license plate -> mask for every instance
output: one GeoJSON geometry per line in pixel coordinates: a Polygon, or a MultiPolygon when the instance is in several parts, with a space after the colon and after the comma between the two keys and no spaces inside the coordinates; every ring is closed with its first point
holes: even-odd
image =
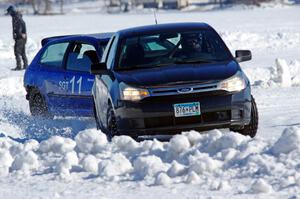
{"type": "Polygon", "coordinates": [[[201,114],[200,107],[200,103],[198,102],[190,102],[192,103],[188,103],[174,104],[174,109],[175,117],[184,117],[193,116],[197,116],[201,114]]]}

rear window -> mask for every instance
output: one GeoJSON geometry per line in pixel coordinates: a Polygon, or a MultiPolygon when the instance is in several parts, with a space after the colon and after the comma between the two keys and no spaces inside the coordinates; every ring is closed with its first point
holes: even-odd
{"type": "Polygon", "coordinates": [[[63,61],[66,50],[69,44],[68,42],[64,43],[59,43],[48,46],[46,50],[44,52],[41,58],[40,63],[44,65],[61,68],[63,67],[63,61]]]}

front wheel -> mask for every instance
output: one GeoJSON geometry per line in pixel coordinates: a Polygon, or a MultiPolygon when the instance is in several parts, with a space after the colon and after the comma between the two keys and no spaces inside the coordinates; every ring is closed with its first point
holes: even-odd
{"type": "Polygon", "coordinates": [[[118,135],[118,130],[116,117],[112,106],[110,105],[107,111],[107,128],[106,133],[108,140],[110,140],[116,135],[118,135]]]}
{"type": "Polygon", "coordinates": [[[255,137],[257,132],[258,126],[258,113],[257,106],[255,100],[253,96],[251,96],[251,120],[249,124],[244,126],[242,129],[234,130],[236,129],[230,129],[237,132],[243,135],[250,136],[251,138],[255,137]]]}

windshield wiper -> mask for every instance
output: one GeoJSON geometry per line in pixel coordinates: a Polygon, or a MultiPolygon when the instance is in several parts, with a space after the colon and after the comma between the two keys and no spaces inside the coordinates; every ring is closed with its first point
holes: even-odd
{"type": "Polygon", "coordinates": [[[135,66],[120,68],[116,69],[119,71],[122,71],[137,70],[143,69],[158,68],[171,65],[175,63],[172,62],[164,63],[155,62],[157,63],[144,64],[144,65],[135,66]]]}
{"type": "Polygon", "coordinates": [[[185,64],[200,63],[212,63],[216,61],[212,60],[198,59],[197,59],[178,59],[180,60],[175,60],[174,63],[177,64],[185,64]]]}
{"type": "Polygon", "coordinates": [[[123,71],[138,70],[144,69],[157,68],[174,65],[175,64],[185,64],[202,63],[213,63],[217,61],[213,60],[197,59],[196,59],[178,59],[171,62],[161,63],[153,63],[136,66],[135,66],[120,68],[116,69],[119,71],[123,71]]]}

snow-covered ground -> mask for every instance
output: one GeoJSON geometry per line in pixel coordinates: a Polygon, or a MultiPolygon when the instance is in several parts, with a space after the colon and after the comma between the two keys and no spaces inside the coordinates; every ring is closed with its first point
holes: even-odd
{"type": "MultiPolygon", "coordinates": [[[[177,198],[300,198],[300,47],[300,7],[285,7],[261,9],[232,9],[203,12],[158,12],[158,23],[192,21],[207,22],[219,32],[233,53],[237,49],[251,49],[254,59],[241,65],[252,82],[252,90],[257,102],[260,117],[258,136],[252,139],[224,130],[215,130],[203,135],[193,131],[174,136],[169,142],[147,140],[138,143],[126,136],[114,138],[112,142],[108,143],[105,136],[96,130],[93,118],[55,118],[55,120],[38,120],[30,116],[28,103],[25,99],[25,91],[22,83],[24,71],[16,72],[9,70],[14,67],[13,42],[11,36],[11,18],[0,15],[0,135],[0,188],[1,198],[140,198],[152,198],[156,197],[177,198]]],[[[31,60],[40,47],[40,40],[44,37],[56,35],[82,33],[92,33],[117,30],[123,28],[154,23],[153,13],[132,12],[127,14],[98,14],[94,12],[88,15],[78,10],[72,14],[61,16],[23,16],[27,24],[29,38],[27,45],[28,56],[31,60]]]]}

